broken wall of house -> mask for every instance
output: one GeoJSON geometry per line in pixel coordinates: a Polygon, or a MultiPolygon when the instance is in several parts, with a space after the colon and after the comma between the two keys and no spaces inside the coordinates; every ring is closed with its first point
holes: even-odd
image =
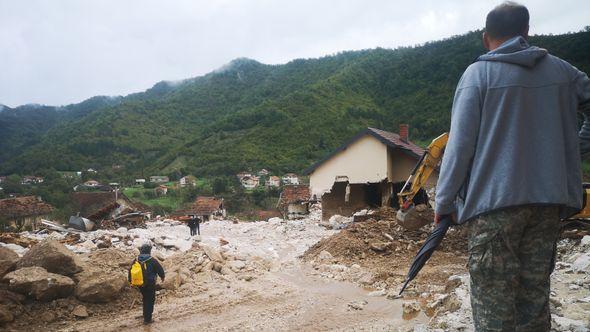
{"type": "Polygon", "coordinates": [[[385,181],[366,184],[350,184],[346,182],[335,182],[331,191],[323,195],[321,200],[322,206],[322,219],[326,220],[334,215],[351,216],[357,211],[367,208],[378,207],[384,205],[386,200],[389,186],[385,181]]]}

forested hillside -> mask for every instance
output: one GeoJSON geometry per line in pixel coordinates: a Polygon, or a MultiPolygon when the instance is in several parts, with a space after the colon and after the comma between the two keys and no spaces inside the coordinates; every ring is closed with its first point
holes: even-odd
{"type": "MultiPolygon", "coordinates": [[[[103,99],[93,107],[83,108],[76,113],[74,104],[65,110],[42,108],[22,114],[17,110],[0,111],[0,173],[30,173],[39,169],[76,170],[89,167],[99,168],[121,163],[129,176],[139,176],[142,172],[169,173],[179,169],[181,173],[201,176],[231,174],[243,169],[266,168],[276,172],[292,171],[299,172],[366,126],[397,131],[398,123],[410,123],[412,140],[424,142],[448,129],[451,105],[455,86],[462,72],[483,50],[480,39],[481,31],[415,47],[395,49],[376,49],[341,53],[317,59],[295,60],[283,65],[267,65],[248,59],[238,59],[210,74],[176,83],[160,82],[146,92],[113,99],[103,99]],[[50,121],[32,121],[44,113],[50,121]]],[[[548,49],[552,53],[567,60],[582,70],[590,73],[590,31],[564,35],[531,37],[531,43],[548,49]]]]}

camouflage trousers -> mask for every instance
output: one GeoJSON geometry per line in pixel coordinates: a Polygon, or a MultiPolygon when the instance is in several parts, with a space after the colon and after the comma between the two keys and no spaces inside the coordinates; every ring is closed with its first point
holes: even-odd
{"type": "Polygon", "coordinates": [[[550,275],[553,270],[556,245],[560,227],[559,212],[556,206],[521,206],[488,213],[468,222],[469,256],[469,270],[471,278],[471,302],[475,327],[476,331],[549,331],[550,327],[549,298],[550,294],[550,275]]]}

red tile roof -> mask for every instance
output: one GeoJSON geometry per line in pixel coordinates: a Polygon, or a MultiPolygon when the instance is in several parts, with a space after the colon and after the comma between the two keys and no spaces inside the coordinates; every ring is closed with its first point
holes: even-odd
{"type": "Polygon", "coordinates": [[[196,215],[209,215],[213,214],[218,211],[223,209],[223,199],[212,197],[198,196],[193,204],[192,209],[196,215]]]}
{"type": "Polygon", "coordinates": [[[284,187],[284,188],[280,198],[279,205],[284,206],[289,204],[293,204],[297,203],[306,202],[310,200],[311,196],[310,188],[306,185],[288,185],[284,187]]]}
{"type": "Polygon", "coordinates": [[[401,139],[399,134],[394,133],[374,128],[368,128],[368,130],[376,135],[387,141],[383,142],[390,146],[399,148],[407,150],[413,153],[419,157],[424,153],[424,149],[409,141],[406,142],[401,139]]]}
{"type": "Polygon", "coordinates": [[[374,128],[369,127],[350,139],[334,151],[319,161],[314,164],[304,171],[304,174],[310,174],[318,167],[338,153],[345,150],[347,147],[366,135],[371,135],[386,145],[393,148],[399,149],[418,160],[423,155],[425,150],[410,141],[404,142],[398,134],[374,128]]]}
{"type": "Polygon", "coordinates": [[[49,214],[53,210],[52,206],[39,200],[34,196],[27,196],[23,197],[20,197],[4,199],[0,200],[0,217],[5,217],[10,219],[15,218],[19,218],[33,216],[39,216],[49,214]]]}

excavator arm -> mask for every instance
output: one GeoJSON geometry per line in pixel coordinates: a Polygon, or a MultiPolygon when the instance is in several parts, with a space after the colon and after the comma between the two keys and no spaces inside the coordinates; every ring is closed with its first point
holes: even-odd
{"type": "MultiPolygon", "coordinates": [[[[432,141],[411,173],[398,195],[400,209],[397,214],[397,219],[402,223],[406,222],[407,218],[420,219],[424,219],[424,210],[418,212],[413,205],[413,199],[422,187],[423,188],[429,178],[438,165],[441,159],[448,140],[448,133],[443,133],[432,141]]],[[[422,222],[414,220],[410,224],[421,224],[422,222]]],[[[428,222],[432,220],[424,220],[424,222],[428,222]]]]}

